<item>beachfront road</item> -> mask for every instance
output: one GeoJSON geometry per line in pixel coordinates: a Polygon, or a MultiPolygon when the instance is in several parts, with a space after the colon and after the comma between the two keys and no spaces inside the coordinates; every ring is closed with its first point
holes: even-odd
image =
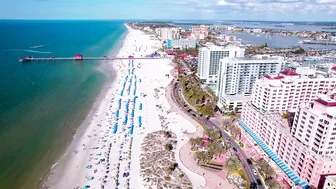
{"type": "MultiPolygon", "coordinates": [[[[250,183],[252,182],[257,183],[257,179],[259,179],[262,181],[262,179],[259,174],[255,175],[254,176],[253,170],[257,170],[255,166],[253,165],[249,165],[247,162],[247,156],[238,143],[229,136],[226,132],[221,129],[221,123],[215,118],[210,118],[209,120],[204,123],[204,124],[210,128],[216,128],[221,134],[224,139],[229,142],[232,148],[236,148],[238,152],[235,152],[244,167],[247,176],[250,183]]],[[[182,97],[180,84],[179,82],[174,83],[174,85],[171,85],[172,89],[170,94],[172,99],[180,108],[182,110],[189,116],[198,121],[203,120],[205,121],[204,117],[202,117],[191,108],[188,110],[186,110],[186,107],[188,107],[187,103],[182,103],[176,100],[175,97],[178,97],[183,100],[184,98],[182,97]]],[[[258,185],[257,188],[260,189],[265,189],[264,183],[262,182],[262,185],[258,185]]]]}

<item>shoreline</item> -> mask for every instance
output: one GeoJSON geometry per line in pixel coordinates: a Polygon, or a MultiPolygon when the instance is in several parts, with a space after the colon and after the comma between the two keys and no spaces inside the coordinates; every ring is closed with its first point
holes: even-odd
{"type": "MultiPolygon", "coordinates": [[[[48,185],[48,186],[52,185],[61,177],[61,173],[64,169],[66,165],[71,159],[72,153],[84,135],[86,130],[87,130],[91,123],[92,119],[102,103],[103,103],[104,99],[108,93],[113,84],[115,84],[118,77],[118,73],[114,63],[115,62],[120,60],[114,60],[107,63],[109,64],[100,64],[96,69],[101,71],[106,77],[106,80],[103,85],[99,94],[96,98],[89,112],[83,121],[78,128],[77,131],[72,138],[73,138],[69,145],[66,148],[63,154],[59,157],[55,163],[53,163],[46,173],[41,177],[39,184],[39,188],[48,185]],[[104,68],[108,68],[105,71],[104,68]],[[50,176],[55,175],[52,177],[50,176]],[[55,177],[57,178],[52,178],[55,177]]],[[[121,52],[128,35],[130,32],[128,28],[126,32],[118,42],[116,46],[119,49],[115,52],[113,47],[110,51],[112,55],[116,55],[121,52]]]]}
{"type": "MultiPolygon", "coordinates": [[[[190,171],[181,163],[180,154],[180,148],[189,140],[184,132],[192,133],[196,131],[196,126],[187,119],[175,112],[166,97],[167,89],[173,78],[171,74],[172,67],[170,59],[148,59],[146,60],[124,60],[114,61],[112,67],[117,71],[115,81],[106,83],[106,91],[102,90],[100,97],[94,104],[88,116],[76,133],[75,138],[64,154],[50,172],[45,187],[50,189],[69,188],[74,188],[78,189],[87,186],[91,188],[127,188],[131,189],[148,188],[156,188],[155,183],[146,183],[141,173],[140,156],[142,152],[142,143],[145,137],[150,133],[164,130],[173,132],[177,138],[177,146],[174,159],[184,173],[190,180],[194,188],[206,185],[203,177],[190,171]],[[131,108],[132,114],[128,111],[128,104],[131,108]]],[[[136,57],[142,57],[152,53],[157,50],[161,42],[140,31],[132,29],[127,26],[129,32],[125,38],[123,45],[117,55],[122,53],[136,57]]]]}

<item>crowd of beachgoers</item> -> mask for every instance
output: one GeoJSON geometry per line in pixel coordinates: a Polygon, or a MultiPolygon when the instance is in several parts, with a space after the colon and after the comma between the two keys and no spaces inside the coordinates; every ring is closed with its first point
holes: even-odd
{"type": "MultiPolygon", "coordinates": [[[[145,59],[135,60],[117,60],[108,64],[115,69],[117,75],[115,80],[109,86],[102,99],[97,99],[98,106],[94,109],[89,121],[80,127],[85,129],[82,134],[78,134],[65,154],[51,171],[48,180],[44,186],[46,188],[66,188],[73,189],[92,188],[96,189],[107,188],[160,188],[165,185],[162,181],[159,186],[157,182],[144,182],[148,177],[141,169],[140,160],[143,155],[144,138],[154,132],[165,130],[174,133],[174,155],[169,156],[169,162],[178,165],[178,170],[186,186],[194,188],[200,188],[205,185],[205,179],[201,176],[192,172],[181,163],[179,156],[179,151],[189,138],[183,133],[187,132],[191,133],[196,131],[196,127],[176,112],[171,112],[171,107],[166,97],[166,88],[172,80],[170,73],[173,68],[170,59],[145,59]]],[[[123,57],[127,56],[142,57],[155,52],[160,46],[160,42],[152,37],[137,30],[133,30],[127,26],[129,31],[117,56],[123,57]]],[[[165,145],[163,141],[162,148],[165,145]]],[[[158,178],[163,176],[159,174],[158,178]]],[[[170,181],[162,180],[168,183],[170,181]]]]}

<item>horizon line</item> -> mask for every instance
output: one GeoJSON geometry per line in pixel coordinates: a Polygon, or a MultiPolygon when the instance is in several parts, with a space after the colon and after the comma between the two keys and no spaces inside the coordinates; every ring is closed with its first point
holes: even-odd
{"type": "Polygon", "coordinates": [[[16,18],[0,18],[0,21],[12,20],[16,20],[18,21],[22,20],[27,21],[71,21],[106,21],[110,20],[119,21],[137,21],[141,20],[148,21],[219,21],[239,21],[258,22],[335,22],[336,24],[336,21],[332,21],[324,20],[326,21],[300,20],[256,20],[236,19],[225,20],[207,19],[122,19],[124,18],[116,19],[92,19],[88,18],[78,19],[58,19],[54,18],[44,19],[43,18],[39,19],[16,18]]]}

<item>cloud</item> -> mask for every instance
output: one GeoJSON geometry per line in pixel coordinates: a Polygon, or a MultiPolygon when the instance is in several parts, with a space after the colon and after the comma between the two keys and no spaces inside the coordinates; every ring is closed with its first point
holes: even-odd
{"type": "Polygon", "coordinates": [[[336,4],[336,0],[316,0],[316,3],[323,4],[336,4]]]}
{"type": "Polygon", "coordinates": [[[299,0],[276,0],[272,1],[272,3],[296,3],[301,1],[299,0]]]}
{"type": "Polygon", "coordinates": [[[229,3],[224,0],[221,0],[217,2],[217,5],[222,6],[229,6],[232,4],[230,3],[229,3]]]}
{"type": "Polygon", "coordinates": [[[186,15],[186,17],[193,19],[208,19],[208,17],[212,17],[216,19],[228,20],[233,19],[239,19],[282,20],[315,20],[323,18],[326,20],[335,19],[336,17],[336,0],[163,0],[148,2],[149,3],[155,4],[155,8],[161,8],[172,14],[186,15]],[[198,14],[191,15],[190,12],[200,13],[198,14]]]}

